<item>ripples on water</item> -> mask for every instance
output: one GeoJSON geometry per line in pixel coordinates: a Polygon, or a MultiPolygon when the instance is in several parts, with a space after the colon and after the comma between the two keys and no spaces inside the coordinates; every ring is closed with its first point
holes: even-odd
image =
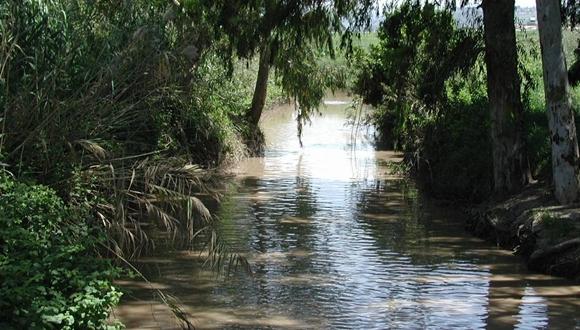
{"type": "MultiPolygon", "coordinates": [[[[290,107],[281,107],[267,114],[263,126],[268,143],[265,157],[249,159],[236,169],[237,185],[224,201],[220,211],[223,222],[223,235],[234,248],[247,254],[254,271],[254,277],[241,274],[225,280],[199,268],[188,253],[177,252],[143,260],[142,267],[157,286],[175,294],[195,317],[194,322],[199,328],[254,328],[403,329],[469,329],[496,328],[541,329],[549,327],[569,328],[580,327],[580,287],[545,276],[528,274],[515,258],[465,234],[462,229],[460,216],[452,210],[433,207],[419,195],[413,184],[388,174],[385,162],[398,159],[394,153],[376,152],[367,139],[370,132],[360,130],[355,146],[352,142],[353,129],[345,126],[347,98],[326,101],[327,109],[304,132],[304,148],[300,148],[290,107]]],[[[134,295],[141,300],[129,299],[117,312],[130,328],[163,328],[172,326],[163,306],[144,300],[148,294],[146,289],[135,288],[134,295]]],[[[127,287],[139,285],[128,282],[127,287]]]]}

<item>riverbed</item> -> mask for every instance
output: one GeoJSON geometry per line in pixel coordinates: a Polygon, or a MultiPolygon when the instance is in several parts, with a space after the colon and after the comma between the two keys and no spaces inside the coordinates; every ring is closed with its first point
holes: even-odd
{"type": "Polygon", "coordinates": [[[462,213],[452,206],[439,206],[422,195],[412,181],[392,174],[390,163],[400,161],[400,155],[389,151],[377,151],[372,142],[372,128],[346,125],[348,114],[353,115],[348,96],[328,96],[320,116],[314,116],[304,130],[302,148],[297,137],[297,129],[292,105],[281,105],[266,113],[261,123],[267,143],[264,157],[247,158],[234,169],[235,179],[225,196],[219,210],[224,238],[232,249],[246,255],[252,268],[253,275],[240,271],[226,278],[200,266],[197,254],[185,251],[164,252],[141,260],[137,263],[152,283],[125,282],[125,287],[132,290],[115,314],[130,329],[168,329],[178,327],[165,305],[155,302],[152,288],[161,288],[178,298],[196,328],[204,329],[509,329],[580,328],[580,285],[560,279],[528,272],[520,260],[509,252],[472,237],[464,231],[462,213]]]}

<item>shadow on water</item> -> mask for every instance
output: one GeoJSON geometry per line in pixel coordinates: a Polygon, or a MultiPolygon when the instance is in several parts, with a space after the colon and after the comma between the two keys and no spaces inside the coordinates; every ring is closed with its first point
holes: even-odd
{"type": "MultiPolygon", "coordinates": [[[[351,129],[344,126],[346,99],[339,97],[328,104],[323,116],[315,119],[312,127],[305,129],[303,150],[295,139],[296,129],[290,108],[282,106],[268,114],[262,125],[269,142],[265,157],[249,159],[236,169],[237,183],[220,207],[223,236],[235,250],[244,253],[252,264],[254,276],[238,273],[226,280],[203,268],[198,254],[185,251],[168,251],[139,261],[139,266],[156,287],[164,289],[178,297],[188,312],[195,316],[194,324],[201,329],[306,329],[310,328],[349,329],[419,329],[428,328],[511,329],[580,328],[580,286],[546,276],[528,273],[518,259],[506,252],[467,235],[463,230],[461,214],[451,208],[441,208],[433,205],[419,193],[412,183],[389,174],[384,162],[401,159],[392,152],[376,152],[363,135],[356,146],[349,145],[351,129]]],[[[132,290],[116,313],[131,329],[176,327],[165,307],[154,302],[152,289],[139,282],[123,282],[124,287],[132,290]]]]}

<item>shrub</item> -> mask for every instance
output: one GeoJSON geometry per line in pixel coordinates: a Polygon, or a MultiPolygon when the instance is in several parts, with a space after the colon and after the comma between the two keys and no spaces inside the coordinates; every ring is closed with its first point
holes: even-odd
{"type": "Polygon", "coordinates": [[[483,97],[468,101],[464,100],[454,100],[449,102],[439,118],[427,128],[426,136],[422,145],[422,156],[425,160],[419,172],[423,182],[427,182],[430,190],[434,195],[448,198],[476,200],[481,200],[487,197],[492,190],[493,176],[491,145],[489,133],[489,120],[487,99],[483,97]]]}
{"type": "Polygon", "coordinates": [[[119,273],[108,261],[94,258],[94,245],[99,242],[96,234],[91,232],[84,220],[66,207],[53,191],[46,187],[15,182],[6,175],[0,175],[0,277],[2,281],[0,288],[0,327],[10,329],[103,329],[111,327],[106,321],[111,310],[119,301],[121,293],[112,286],[111,281],[119,273]]]}
{"type": "Polygon", "coordinates": [[[482,44],[480,31],[472,29],[460,29],[456,25],[451,12],[439,9],[435,5],[416,2],[406,2],[388,15],[379,30],[379,42],[359,66],[360,72],[354,90],[377,109],[368,121],[377,128],[379,144],[406,152],[414,157],[407,157],[413,168],[431,192],[439,196],[478,199],[490,191],[491,178],[490,145],[487,127],[488,119],[484,77],[481,73],[481,56],[482,44]]]}

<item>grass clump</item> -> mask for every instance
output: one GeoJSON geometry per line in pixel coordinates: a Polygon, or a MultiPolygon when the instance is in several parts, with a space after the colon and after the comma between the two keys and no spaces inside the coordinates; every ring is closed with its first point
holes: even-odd
{"type": "Polygon", "coordinates": [[[544,209],[536,212],[535,218],[539,220],[542,228],[541,236],[546,238],[550,244],[556,244],[565,240],[577,237],[579,233],[579,228],[575,225],[576,220],[571,218],[558,216],[558,214],[544,209]]]}

